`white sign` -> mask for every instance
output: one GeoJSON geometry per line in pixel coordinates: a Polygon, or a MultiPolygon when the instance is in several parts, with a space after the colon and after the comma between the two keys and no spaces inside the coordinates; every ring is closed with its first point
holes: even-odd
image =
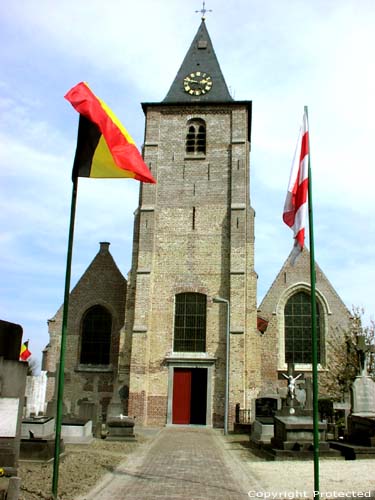
{"type": "Polygon", "coordinates": [[[19,406],[19,398],[0,398],[0,437],[8,437],[12,438],[16,437],[17,425],[18,414],[19,406]]]}

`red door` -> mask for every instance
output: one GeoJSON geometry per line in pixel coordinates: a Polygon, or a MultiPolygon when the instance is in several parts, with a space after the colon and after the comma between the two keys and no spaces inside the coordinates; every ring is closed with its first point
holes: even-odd
{"type": "Polygon", "coordinates": [[[173,391],[173,397],[172,420],[172,424],[190,424],[191,389],[192,372],[191,369],[179,368],[174,368],[173,391]]]}

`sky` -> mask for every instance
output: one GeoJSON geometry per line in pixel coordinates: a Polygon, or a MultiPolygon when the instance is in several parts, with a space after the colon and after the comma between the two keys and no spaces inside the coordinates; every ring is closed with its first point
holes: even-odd
{"type": "MultiPolygon", "coordinates": [[[[133,137],[138,147],[142,146],[145,121],[140,102],[159,102],[164,99],[201,22],[202,1],[168,0],[108,1],[90,0],[15,0],[0,4],[0,278],[0,319],[21,324],[34,358],[39,361],[48,340],[47,320],[53,317],[63,301],[71,191],[71,170],[76,144],[78,115],[62,96],[79,81],[87,81],[95,93],[109,105],[133,137]]],[[[206,24],[230,92],[235,100],[253,100],[250,196],[255,212],[255,264],[258,275],[258,304],[262,300],[292,248],[292,233],[281,218],[291,166],[304,106],[308,105],[309,113],[316,260],[349,309],[354,305],[365,308],[365,321],[375,317],[375,298],[374,161],[371,153],[375,135],[375,61],[373,55],[375,44],[375,2],[370,0],[206,0],[206,24]]],[[[100,180],[80,179],[79,183],[72,270],[73,287],[98,251],[100,241],[109,241],[112,254],[125,277],[130,269],[134,211],[137,207],[139,184],[133,180],[100,180]]]]}

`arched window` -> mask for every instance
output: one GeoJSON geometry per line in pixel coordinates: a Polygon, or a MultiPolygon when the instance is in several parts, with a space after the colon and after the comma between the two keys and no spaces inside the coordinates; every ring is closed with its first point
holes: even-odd
{"type": "Polygon", "coordinates": [[[186,138],[186,154],[206,154],[206,126],[204,120],[200,119],[194,119],[189,121],[187,133],[186,138]]]}
{"type": "Polygon", "coordinates": [[[174,352],[205,352],[206,348],[206,296],[198,293],[182,293],[175,296],[175,316],[174,339],[174,352]]]}
{"type": "Polygon", "coordinates": [[[85,314],[83,318],[82,325],[81,344],[80,363],[85,364],[108,365],[110,361],[111,331],[112,327],[112,318],[107,309],[99,305],[97,305],[90,308],[85,314]]]}
{"type": "MultiPolygon", "coordinates": [[[[284,312],[285,326],[285,363],[312,363],[312,346],[311,323],[311,296],[304,292],[298,292],[291,296],[285,306],[284,312]]],[[[318,348],[318,362],[320,362],[321,352],[321,321],[320,306],[317,300],[317,326],[318,348]]]]}

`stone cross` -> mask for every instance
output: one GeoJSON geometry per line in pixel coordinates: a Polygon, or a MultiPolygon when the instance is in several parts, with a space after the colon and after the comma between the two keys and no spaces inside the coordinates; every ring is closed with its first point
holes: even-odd
{"type": "Polygon", "coordinates": [[[367,344],[364,335],[358,336],[356,349],[358,353],[360,361],[360,376],[368,376],[368,371],[370,360],[371,354],[375,352],[375,347],[367,344]]]}

